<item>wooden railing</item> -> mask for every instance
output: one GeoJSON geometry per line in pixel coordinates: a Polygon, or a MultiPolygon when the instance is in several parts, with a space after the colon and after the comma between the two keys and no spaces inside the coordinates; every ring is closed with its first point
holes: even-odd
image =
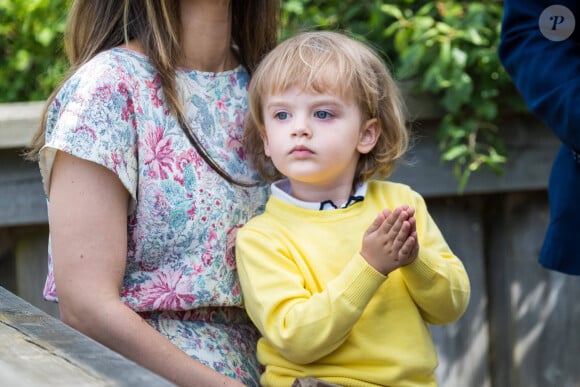
{"type": "Polygon", "coordinates": [[[46,201],[43,193],[39,170],[36,164],[24,161],[21,155],[24,147],[28,146],[34,132],[39,124],[44,102],[31,102],[29,103],[20,103],[0,104],[0,227],[37,224],[45,224],[47,220],[46,201]]]}
{"type": "Polygon", "coordinates": [[[28,386],[42,387],[49,386],[151,386],[159,387],[173,386],[173,384],[74,330],[55,318],[41,311],[0,286],[0,385],[5,387],[28,386]]]}

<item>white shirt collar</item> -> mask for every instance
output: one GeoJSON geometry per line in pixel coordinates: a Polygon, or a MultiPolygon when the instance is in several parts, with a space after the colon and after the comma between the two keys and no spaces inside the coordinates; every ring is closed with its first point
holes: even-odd
{"type": "Polygon", "coordinates": [[[291,187],[288,179],[283,179],[275,182],[271,185],[271,194],[275,197],[302,208],[313,210],[331,210],[339,208],[345,208],[359,201],[364,200],[366,193],[368,184],[366,182],[359,184],[354,194],[349,197],[349,199],[340,206],[336,206],[331,200],[320,202],[311,202],[303,201],[291,196],[291,187]]]}

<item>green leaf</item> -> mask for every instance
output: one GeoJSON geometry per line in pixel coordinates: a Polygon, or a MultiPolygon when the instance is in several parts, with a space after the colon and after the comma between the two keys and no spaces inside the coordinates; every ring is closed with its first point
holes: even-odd
{"type": "Polygon", "coordinates": [[[56,34],[54,30],[47,28],[43,28],[37,36],[35,39],[45,47],[48,47],[53,40],[56,34]]]}
{"type": "Polygon", "coordinates": [[[24,71],[30,66],[31,60],[31,53],[24,49],[21,49],[16,52],[14,63],[14,66],[16,70],[20,71],[24,71]]]}
{"type": "Polygon", "coordinates": [[[489,101],[484,101],[474,106],[476,112],[478,116],[480,116],[485,120],[489,121],[493,121],[497,117],[498,113],[498,106],[491,101],[487,100],[489,101]]]}
{"type": "Polygon", "coordinates": [[[287,13],[293,13],[298,15],[302,15],[304,12],[304,5],[302,1],[296,0],[287,0],[282,3],[283,11],[287,13]]]}
{"type": "Polygon", "coordinates": [[[459,67],[464,69],[467,62],[468,54],[464,51],[458,48],[453,48],[451,51],[451,55],[453,59],[454,63],[454,65],[459,67]]]}
{"type": "Polygon", "coordinates": [[[380,10],[384,13],[396,19],[403,19],[404,17],[399,7],[398,7],[394,5],[385,4],[381,5],[380,10]]]}
{"type": "Polygon", "coordinates": [[[458,79],[454,79],[454,81],[450,83],[450,87],[446,91],[442,101],[443,106],[449,111],[453,113],[458,112],[463,105],[469,102],[473,92],[473,84],[470,76],[464,73],[461,73],[458,79]]]}
{"type": "Polygon", "coordinates": [[[455,146],[445,151],[442,155],[442,159],[445,161],[449,161],[454,160],[461,156],[468,154],[468,150],[469,151],[467,146],[463,144],[457,146],[455,146]]]}

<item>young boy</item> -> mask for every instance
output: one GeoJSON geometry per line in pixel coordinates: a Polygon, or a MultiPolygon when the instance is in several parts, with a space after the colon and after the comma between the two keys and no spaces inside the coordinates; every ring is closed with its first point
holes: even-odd
{"type": "Polygon", "coordinates": [[[265,386],[290,386],[306,378],[346,386],[435,386],[436,351],[427,324],[446,324],[457,320],[466,309],[470,294],[469,279],[462,263],[451,251],[430,215],[421,196],[406,186],[373,178],[387,178],[407,148],[408,140],[402,101],[391,75],[377,55],[366,46],[339,33],[327,32],[302,33],[282,43],[265,58],[253,76],[250,86],[250,111],[245,134],[245,145],[251,160],[266,179],[273,181],[271,196],[263,214],[254,218],[238,232],[236,246],[237,265],[247,311],[263,336],[258,343],[258,359],[266,367],[260,383],[265,386]]]}

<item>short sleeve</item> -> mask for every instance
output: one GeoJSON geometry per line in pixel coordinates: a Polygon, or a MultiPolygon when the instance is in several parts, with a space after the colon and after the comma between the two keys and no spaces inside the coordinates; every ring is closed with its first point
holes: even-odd
{"type": "Polygon", "coordinates": [[[138,90],[136,78],[118,58],[111,57],[104,53],[89,62],[64,84],[48,109],[45,144],[40,153],[40,167],[45,191],[48,196],[52,167],[57,151],[62,151],[82,159],[94,162],[105,167],[116,174],[131,195],[133,209],[137,194],[138,167],[137,162],[137,131],[136,99],[138,99],[138,90]]]}

